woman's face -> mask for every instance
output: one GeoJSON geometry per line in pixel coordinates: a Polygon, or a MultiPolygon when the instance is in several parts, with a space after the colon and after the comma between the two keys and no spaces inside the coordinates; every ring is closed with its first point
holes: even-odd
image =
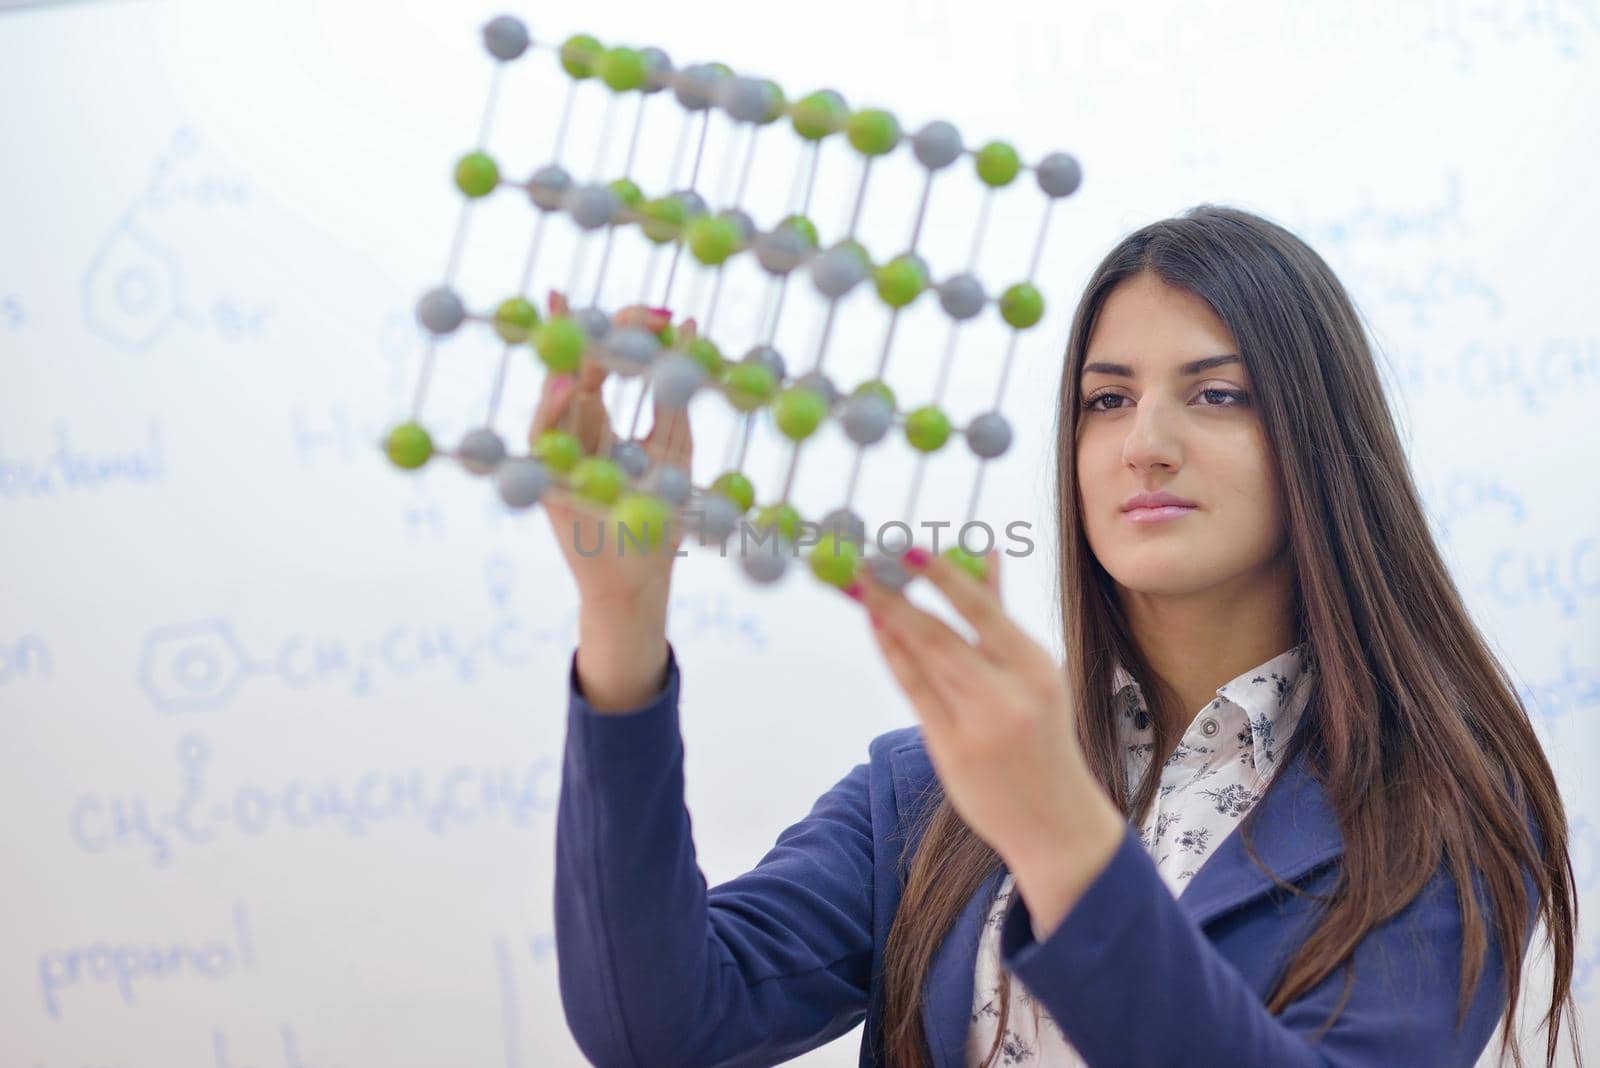
{"type": "Polygon", "coordinates": [[[1106,298],[1089,341],[1080,382],[1076,453],[1080,503],[1087,540],[1098,561],[1122,588],[1140,594],[1175,596],[1245,588],[1268,575],[1288,543],[1274,464],[1254,402],[1252,386],[1229,330],[1204,301],[1145,272],[1124,281],[1106,298]],[[1163,519],[1156,513],[1123,510],[1134,494],[1165,491],[1193,503],[1163,519]]]}

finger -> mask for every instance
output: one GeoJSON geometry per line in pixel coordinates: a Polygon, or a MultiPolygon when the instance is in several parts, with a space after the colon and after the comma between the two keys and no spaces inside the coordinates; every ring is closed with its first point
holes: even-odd
{"type": "Polygon", "coordinates": [[[916,546],[902,557],[902,561],[913,573],[922,575],[941,591],[957,612],[972,628],[977,637],[979,650],[998,662],[1016,662],[1022,651],[1030,647],[1031,643],[1004,611],[999,600],[997,578],[981,582],[948,558],[933,555],[916,546]]]}
{"type": "Polygon", "coordinates": [[[685,410],[665,411],[657,405],[651,429],[644,439],[645,452],[654,462],[688,468],[693,448],[691,423],[685,410]]]}
{"type": "Polygon", "coordinates": [[[586,454],[606,456],[616,437],[603,396],[598,391],[584,392],[581,380],[574,388],[570,412],[573,429],[582,443],[586,454]]]}
{"type": "Polygon", "coordinates": [[[949,708],[904,644],[890,628],[876,625],[873,629],[874,638],[891,672],[925,725],[932,731],[941,732],[948,730],[952,724],[952,716],[949,708]]]}
{"type": "MultiPolygon", "coordinates": [[[[645,438],[646,453],[658,462],[670,463],[687,468],[693,449],[692,429],[687,410],[667,410],[652,402],[652,426],[645,438]]],[[[696,321],[690,317],[679,326],[677,347],[681,348],[696,336],[696,321]]]]}
{"type": "Polygon", "coordinates": [[[987,568],[984,580],[995,596],[997,601],[1003,603],[999,571],[1000,567],[1000,554],[998,549],[991,549],[986,555],[987,568]]]}
{"type": "Polygon", "coordinates": [[[552,315],[564,316],[570,312],[570,306],[564,294],[552,289],[547,298],[549,310],[552,315]]]}
{"type": "Polygon", "coordinates": [[[977,670],[976,660],[981,658],[969,641],[941,620],[914,604],[902,594],[890,591],[874,580],[869,570],[863,569],[859,579],[863,605],[909,647],[908,651],[920,661],[930,665],[937,661],[955,662],[963,666],[963,670],[977,670]]]}
{"type": "Polygon", "coordinates": [[[612,317],[616,325],[624,327],[639,327],[656,334],[671,322],[671,312],[663,308],[652,308],[638,303],[624,307],[612,317]]]}
{"type": "Polygon", "coordinates": [[[557,426],[568,409],[573,395],[574,379],[572,375],[551,375],[547,374],[529,431],[530,443],[546,430],[557,426]]]}

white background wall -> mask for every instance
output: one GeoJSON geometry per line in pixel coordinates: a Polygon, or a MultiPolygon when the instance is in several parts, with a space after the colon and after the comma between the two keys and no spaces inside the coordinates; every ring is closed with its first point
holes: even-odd
{"type": "MultiPolygon", "coordinates": [[[[440,274],[458,208],[449,167],[472,142],[492,69],[476,37],[493,4],[125,3],[33,8],[0,16],[0,545],[9,563],[0,573],[0,1062],[30,1066],[580,1064],[557,999],[550,902],[553,826],[575,598],[542,516],[506,514],[487,486],[445,462],[410,477],[386,465],[372,441],[408,408],[421,353],[410,304],[440,274]],[[367,812],[328,810],[329,797],[380,799],[367,812]],[[103,965],[116,956],[144,962],[120,982],[103,965]]],[[[1593,262],[1600,8],[1593,0],[1490,4],[1096,3],[816,2],[792,8],[712,2],[525,9],[535,36],[557,40],[576,30],[773,77],[794,95],[821,86],[898,111],[908,128],[945,116],[974,142],[1007,136],[1031,159],[1061,147],[1085,162],[1085,186],[1055,214],[1041,282],[1052,311],[1022,349],[1006,398],[1019,443],[986,480],[983,518],[1032,522],[1041,552],[1007,563],[1007,601],[1041,638],[1050,638],[1050,401],[1070,309],[1092,264],[1127,230],[1208,199],[1266,212],[1309,239],[1353,290],[1382,350],[1419,475],[1458,582],[1531,703],[1567,790],[1585,912],[1600,908],[1600,795],[1587,771],[1600,742],[1600,499],[1594,494],[1600,359],[1593,262]]],[[[799,577],[775,591],[749,588],[729,562],[702,551],[679,564],[671,634],[683,664],[688,790],[702,869],[713,884],[744,870],[886,731],[913,721],[850,603],[799,577]]],[[[544,52],[508,71],[490,146],[520,175],[546,159],[562,85],[544,52]]],[[[509,194],[475,216],[461,283],[479,307],[513,288],[533,213],[509,194]]],[[[426,417],[447,441],[479,417],[498,350],[478,334],[442,349],[426,417]]],[[[1022,275],[1039,198],[1028,188],[999,213],[981,265],[997,286],[1022,275]]],[[[903,241],[913,174],[902,158],[876,175],[864,235],[879,254],[903,241]]],[[[838,326],[830,365],[846,383],[864,378],[881,341],[882,313],[862,297],[838,326]]],[[[952,180],[926,235],[937,275],[958,268],[975,202],[952,180]]],[[[890,379],[911,396],[930,388],[937,316],[924,307],[903,335],[890,379]]],[[[973,334],[947,399],[959,417],[992,389],[999,335],[973,334]]],[[[751,197],[770,224],[793,176],[793,138],[767,131],[751,197]]],[[[898,445],[870,464],[862,498],[872,519],[898,511],[910,458],[898,445]]],[[[950,454],[930,479],[927,506],[960,517],[971,480],[970,456],[950,454]]],[[[846,473],[827,444],[803,467],[798,491],[822,510],[846,473]]],[[[525,356],[514,367],[499,428],[519,439],[539,377],[525,356]]],[[[854,173],[837,157],[815,214],[825,233],[839,234],[854,173]]],[[[678,112],[658,99],[639,173],[664,175],[678,112]]],[[[1582,931],[1576,989],[1591,1013],[1600,1000],[1600,935],[1582,931]]],[[[759,302],[724,295],[725,347],[741,349],[759,302]]],[[[729,424],[706,411],[697,478],[716,472],[729,424]]],[[[813,308],[794,304],[784,344],[807,351],[813,308]]],[[[854,1064],[859,1031],[805,1061],[854,1064]]],[[[619,242],[614,279],[638,278],[638,247],[619,242]]],[[[600,90],[592,90],[574,136],[597,136],[600,90]]],[[[756,450],[751,472],[770,488],[782,457],[756,450]]],[[[534,288],[564,281],[566,260],[553,252],[534,288]]],[[[723,153],[711,150],[703,189],[716,190],[723,153]]]]}

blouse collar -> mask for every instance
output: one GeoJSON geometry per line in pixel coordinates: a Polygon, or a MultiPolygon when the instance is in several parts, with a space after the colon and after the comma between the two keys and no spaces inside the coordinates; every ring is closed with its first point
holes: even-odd
{"type": "MultiPolygon", "coordinates": [[[[1228,732],[1218,732],[1218,739],[1234,736],[1241,747],[1248,746],[1252,749],[1252,762],[1259,773],[1268,774],[1280,759],[1284,744],[1293,733],[1304,707],[1299,682],[1315,675],[1315,666],[1309,643],[1303,642],[1238,675],[1216,689],[1216,698],[1195,714],[1183,736],[1186,740],[1207,713],[1217,717],[1228,732]]],[[[1140,686],[1119,662],[1113,672],[1113,694],[1121,703],[1123,732],[1127,741],[1146,740],[1153,734],[1140,686]]]]}

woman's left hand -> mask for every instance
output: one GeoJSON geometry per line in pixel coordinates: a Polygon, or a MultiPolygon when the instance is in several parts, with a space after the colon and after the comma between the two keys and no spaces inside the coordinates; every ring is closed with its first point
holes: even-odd
{"type": "Polygon", "coordinates": [[[1049,911],[1064,912],[1109,860],[1126,828],[1126,820],[1092,775],[1077,738],[1076,716],[1059,663],[1006,616],[999,599],[999,552],[988,553],[986,579],[981,582],[950,560],[915,547],[901,557],[908,570],[932,583],[971,627],[977,640],[971,641],[903,596],[877,584],[863,567],[858,597],[872,615],[874,636],[892,672],[917,712],[930,760],[952,805],[974,832],[990,844],[1014,872],[1038,926],[1049,911]]]}

